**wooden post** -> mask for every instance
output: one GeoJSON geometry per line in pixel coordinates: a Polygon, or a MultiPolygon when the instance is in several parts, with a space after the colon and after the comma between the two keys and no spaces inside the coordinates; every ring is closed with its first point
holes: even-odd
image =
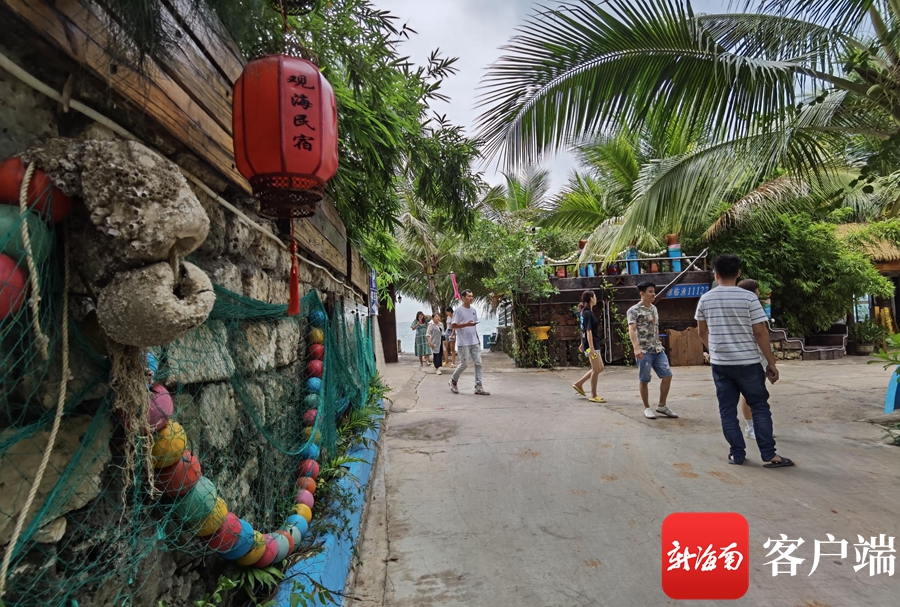
{"type": "MultiPolygon", "coordinates": [[[[380,309],[378,317],[379,329],[381,334],[384,359],[386,363],[395,363],[399,361],[397,343],[396,316],[396,309],[389,309],[387,305],[383,305],[380,309]]],[[[389,296],[392,301],[396,301],[395,292],[395,288],[393,284],[388,289],[389,296]]]]}

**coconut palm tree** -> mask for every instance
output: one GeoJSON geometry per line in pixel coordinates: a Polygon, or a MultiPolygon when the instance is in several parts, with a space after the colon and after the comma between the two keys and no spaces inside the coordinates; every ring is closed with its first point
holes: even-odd
{"type": "Polygon", "coordinates": [[[403,253],[402,276],[398,284],[398,291],[430,303],[433,312],[441,311],[452,302],[454,293],[449,273],[454,272],[467,278],[467,286],[472,289],[477,297],[483,297],[482,277],[490,275],[490,262],[475,255],[467,245],[464,237],[452,229],[449,220],[439,211],[427,205],[409,188],[404,188],[401,195],[402,207],[395,233],[397,243],[403,253]]]}
{"type": "Polygon", "coordinates": [[[551,205],[548,195],[551,184],[549,171],[529,167],[520,174],[504,173],[505,184],[492,187],[485,195],[480,205],[481,211],[488,219],[502,223],[507,223],[514,217],[534,217],[547,210],[551,205]]]}
{"type": "Polygon", "coordinates": [[[648,131],[633,133],[623,128],[613,135],[601,135],[584,144],[576,146],[575,151],[584,172],[573,175],[568,186],[553,202],[543,223],[549,226],[561,226],[592,230],[608,219],[623,215],[631,202],[635,185],[640,177],[642,168],[653,160],[685,153],[698,145],[697,136],[688,133],[675,123],[658,138],[648,131]]]}
{"type": "Polygon", "coordinates": [[[601,178],[596,176],[591,172],[573,172],[569,179],[569,183],[554,199],[547,214],[539,222],[544,227],[551,227],[574,231],[583,234],[589,233],[604,221],[614,217],[620,217],[627,207],[628,201],[618,196],[608,188],[601,178]]]}
{"type": "Polygon", "coordinates": [[[673,230],[697,228],[710,211],[737,192],[747,193],[785,172],[797,179],[811,181],[847,165],[846,156],[857,159],[866,194],[874,190],[879,174],[893,171],[897,154],[893,144],[900,140],[900,46],[893,28],[900,22],[900,0],[763,0],[746,12],[715,15],[695,15],[688,0],[580,0],[532,16],[505,48],[506,54],[487,72],[480,128],[488,154],[502,157],[511,168],[584,139],[622,130],[660,135],[677,124],[691,132],[702,131],[699,145],[682,153],[655,159],[641,168],[618,240],[629,241],[641,228],[673,230]]]}

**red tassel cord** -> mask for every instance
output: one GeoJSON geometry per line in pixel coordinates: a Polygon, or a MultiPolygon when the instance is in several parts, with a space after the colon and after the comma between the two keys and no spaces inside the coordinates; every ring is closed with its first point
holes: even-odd
{"type": "Polygon", "coordinates": [[[296,254],[297,250],[296,242],[292,239],[289,245],[288,249],[291,255],[291,266],[289,284],[290,295],[289,296],[288,315],[293,316],[300,313],[300,297],[299,274],[298,262],[296,254]]]}

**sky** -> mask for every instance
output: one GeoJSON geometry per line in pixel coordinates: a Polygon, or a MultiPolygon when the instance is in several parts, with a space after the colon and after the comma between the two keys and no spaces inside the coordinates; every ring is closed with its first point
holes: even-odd
{"type": "MultiPolygon", "coordinates": [[[[449,103],[436,102],[433,106],[438,113],[445,114],[453,123],[466,127],[468,135],[475,135],[475,124],[479,111],[476,106],[480,82],[488,67],[501,56],[501,48],[514,34],[516,29],[538,6],[553,7],[563,4],[558,0],[371,0],[378,9],[387,10],[418,33],[401,45],[400,52],[418,64],[425,64],[428,56],[434,49],[439,48],[444,56],[458,57],[458,73],[445,81],[442,91],[451,98],[449,103]]],[[[552,191],[557,191],[566,184],[568,175],[577,165],[568,153],[544,162],[542,167],[551,171],[552,191]]],[[[712,13],[727,12],[729,0],[695,0],[692,4],[695,12],[712,13]]],[[[493,185],[503,182],[495,167],[484,167],[485,179],[493,185]]]]}

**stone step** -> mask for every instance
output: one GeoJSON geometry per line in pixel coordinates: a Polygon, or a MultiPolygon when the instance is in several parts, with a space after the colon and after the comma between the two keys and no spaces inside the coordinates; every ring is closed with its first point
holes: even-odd
{"type": "Polygon", "coordinates": [[[843,358],[846,352],[842,349],[826,348],[811,348],[803,352],[802,356],[804,361],[809,360],[834,360],[843,358]]]}

